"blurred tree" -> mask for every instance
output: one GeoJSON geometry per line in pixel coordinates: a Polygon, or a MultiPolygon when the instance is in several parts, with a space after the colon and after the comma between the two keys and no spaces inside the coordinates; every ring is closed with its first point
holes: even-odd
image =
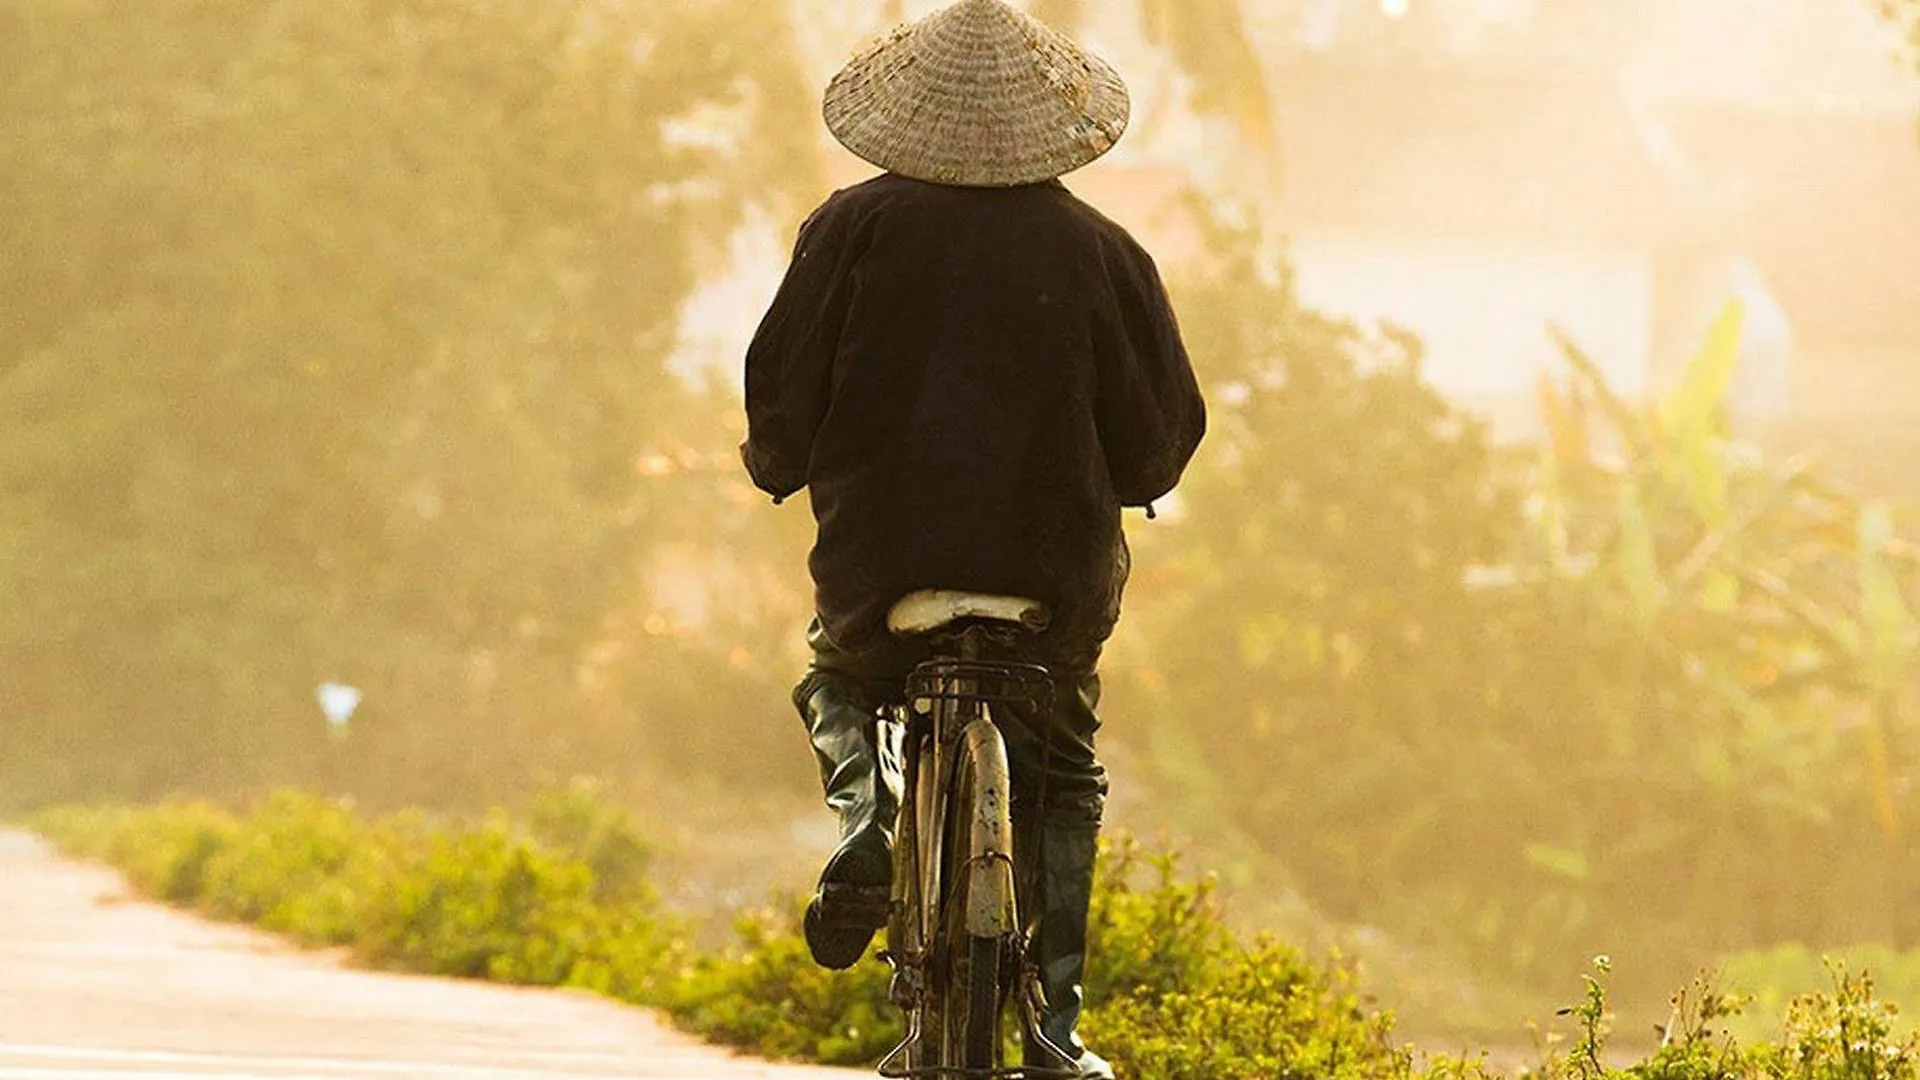
{"type": "Polygon", "coordinates": [[[547,743],[562,740],[575,660],[634,581],[636,551],[684,518],[730,512],[715,486],[663,489],[634,468],[647,449],[726,446],[720,403],[692,393],[665,369],[681,302],[749,202],[796,203],[818,187],[785,14],[750,0],[637,6],[600,0],[292,0],[272,5],[0,0],[0,358],[0,645],[11,693],[0,702],[5,764],[52,788],[93,779],[140,791],[209,773],[244,779],[316,754],[311,687],[325,675],[360,682],[385,725],[474,759],[487,725],[525,724],[547,743]]]}
{"type": "Polygon", "coordinates": [[[1920,0],[1879,0],[1880,11],[1884,17],[1906,30],[1911,51],[1916,64],[1920,64],[1920,0]]]}
{"type": "Polygon", "coordinates": [[[1215,262],[1179,287],[1177,301],[1213,405],[1209,440],[1182,487],[1182,519],[1144,536],[1142,564],[1178,578],[1137,595],[1131,632],[1144,647],[1143,694],[1115,695],[1114,731],[1137,734],[1192,827],[1212,834],[1234,829],[1275,856],[1320,910],[1456,954],[1480,971],[1550,980],[1575,958],[1605,949],[1634,956],[1659,992],[1717,951],[1779,940],[1914,940],[1920,877],[1911,870],[1912,752],[1920,701],[1920,561],[1885,507],[1853,505],[1795,464],[1757,463],[1725,435],[1725,400],[1738,345],[1725,319],[1674,396],[1650,411],[1621,401],[1595,379],[1542,393],[1555,441],[1548,447],[1502,449],[1420,377],[1418,343],[1394,333],[1369,334],[1301,308],[1284,267],[1262,254],[1254,230],[1216,229],[1205,244],[1215,262]]]}
{"type": "Polygon", "coordinates": [[[1083,26],[1086,15],[1087,0],[1031,0],[1029,7],[1030,14],[1051,26],[1077,29],[1083,26]]]}
{"type": "MultiPolygon", "coordinates": [[[[1193,83],[1193,105],[1199,110],[1231,120],[1245,147],[1271,168],[1276,139],[1274,110],[1267,90],[1263,64],[1249,37],[1241,0],[1135,0],[1147,43],[1165,53],[1193,83]]],[[[1047,23],[1070,32],[1080,32],[1089,16],[1087,0],[1030,0],[1029,11],[1047,23]]]]}

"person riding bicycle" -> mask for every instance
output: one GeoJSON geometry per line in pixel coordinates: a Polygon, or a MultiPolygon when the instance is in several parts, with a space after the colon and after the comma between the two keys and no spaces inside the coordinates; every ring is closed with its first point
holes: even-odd
{"type": "Polygon", "coordinates": [[[880,892],[891,881],[899,765],[879,746],[878,710],[897,697],[926,645],[887,633],[886,612],[905,595],[930,588],[1019,596],[1045,602],[1052,616],[1025,656],[1052,669],[1054,707],[1006,731],[1015,784],[1014,816],[1041,834],[1022,846],[1041,918],[1031,947],[1045,996],[1042,1033],[1076,1060],[1035,1062],[1106,1078],[1112,1070],[1078,1040],[1089,902],[1108,779],[1095,753],[1100,653],[1116,624],[1129,563],[1120,510],[1151,505],[1174,488],[1205,432],[1205,406],[1155,261],[1127,232],[1072,195],[1059,178],[1107,153],[1127,128],[1130,96],[1115,70],[1064,36],[998,0],[965,0],[896,30],[858,54],[826,90],[823,116],[836,139],[884,173],[832,195],[800,227],[790,266],[745,356],[748,434],[741,453],[755,485],[779,501],[809,488],[818,534],[810,559],[818,612],[807,633],[814,659],[794,694],[841,830],[803,927],[816,963],[839,970],[859,962],[884,920],[836,900],[852,891],[880,892]]]}

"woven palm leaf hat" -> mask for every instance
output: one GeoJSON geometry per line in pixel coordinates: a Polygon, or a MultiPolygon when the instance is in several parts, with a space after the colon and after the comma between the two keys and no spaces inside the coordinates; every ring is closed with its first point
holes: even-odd
{"type": "Polygon", "coordinates": [[[1065,36],[999,0],[962,0],[923,19],[901,26],[862,49],[828,86],[822,111],[829,130],[847,149],[882,169],[919,180],[966,187],[1012,187],[1054,179],[1090,163],[1112,148],[1126,130],[1130,113],[1130,94],[1116,70],[1065,36]]]}

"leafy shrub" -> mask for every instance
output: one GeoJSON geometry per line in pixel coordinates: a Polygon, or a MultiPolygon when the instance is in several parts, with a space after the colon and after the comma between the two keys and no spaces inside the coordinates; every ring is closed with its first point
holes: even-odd
{"type": "MultiPolygon", "coordinates": [[[[1244,945],[1226,928],[1212,880],[1184,880],[1173,856],[1146,857],[1132,840],[1122,837],[1104,847],[1089,929],[1088,1013],[1084,1035],[1129,1076],[1182,1079],[1293,1074],[1344,1077],[1396,1075],[1411,1068],[1410,1056],[1390,1045],[1391,1018],[1362,1005],[1353,970],[1336,964],[1314,964],[1289,946],[1267,939],[1244,945]]],[[[870,1064],[895,1044],[902,1034],[897,1010],[887,1001],[888,968],[872,961],[840,975],[816,968],[790,921],[766,912],[741,921],[739,946],[722,956],[702,958],[679,986],[670,1004],[685,1024],[710,1038],[774,1057],[798,1057],[838,1064],[870,1064]]]]}
{"type": "MultiPolygon", "coordinates": [[[[873,960],[841,974],[816,967],[789,916],[763,910],[739,921],[734,947],[696,957],[685,944],[684,927],[659,910],[640,871],[648,846],[629,817],[586,786],[537,799],[522,823],[497,810],[477,822],[451,824],[408,813],[368,822],[345,803],[282,791],[241,816],[190,802],[143,810],[57,811],[36,823],[69,850],[126,866],[140,887],[218,917],[262,923],[312,945],[351,945],[363,959],[407,970],[530,984],[580,986],[632,1002],[662,1006],[692,1032],[770,1057],[870,1065],[901,1038],[901,1017],[888,998],[889,968],[873,960]]],[[[1390,1018],[1362,1005],[1351,969],[1314,963],[1277,941],[1241,945],[1225,927],[1212,881],[1184,879],[1172,857],[1149,858],[1124,838],[1104,849],[1090,926],[1089,1034],[1133,1076],[1264,1076],[1269,1068],[1348,1076],[1404,1074],[1410,1059],[1389,1044],[1390,1018]]],[[[796,913],[801,903],[790,897],[777,909],[796,913]]]]}
{"type": "Polygon", "coordinates": [[[352,889],[354,863],[369,850],[370,829],[350,812],[349,805],[295,792],[274,793],[227,837],[220,850],[209,857],[198,897],[193,898],[201,909],[219,918],[256,923],[313,944],[345,944],[351,942],[363,915],[360,891],[352,889]]]}
{"type": "Polygon", "coordinates": [[[311,946],[351,945],[365,960],[406,970],[541,985],[578,985],[634,1001],[655,1001],[678,954],[678,928],[660,911],[632,866],[644,847],[628,818],[609,806],[585,813],[573,791],[528,815],[559,842],[549,845],[499,811],[470,826],[435,823],[414,812],[370,822],[354,814],[350,803],[279,791],[242,816],[199,803],[170,803],[148,810],[60,810],[41,815],[35,824],[67,850],[111,862],[151,895],[225,919],[258,923],[311,946]],[[614,876],[603,883],[591,858],[612,869],[614,876]],[[562,829],[563,821],[590,828],[562,829]]]}
{"type": "Polygon", "coordinates": [[[600,786],[590,779],[580,779],[565,788],[542,793],[531,802],[525,820],[531,835],[547,847],[584,862],[593,873],[596,899],[647,898],[654,895],[647,879],[654,852],[630,812],[606,797],[600,786]]]}
{"type": "Polygon", "coordinates": [[[358,943],[374,959],[443,975],[543,984],[563,984],[582,943],[577,932],[590,923],[581,916],[592,897],[592,871],[582,862],[545,854],[501,816],[491,815],[477,827],[429,835],[423,852],[382,901],[374,932],[362,935],[358,943]]]}
{"type": "MultiPolygon", "coordinates": [[[[1920,952],[1881,945],[1860,945],[1821,952],[1796,943],[1742,953],[1726,959],[1720,967],[1721,980],[1748,996],[1747,1010],[1729,1026],[1743,1038],[1755,1039],[1785,1023],[1795,1001],[1833,985],[1833,963],[1840,963],[1847,971],[1871,971],[1876,989],[1899,1001],[1920,1001],[1920,952]]],[[[1913,1016],[1902,1014],[1889,1017],[1895,1032],[1902,1035],[1918,1031],[1913,1016]]]]}
{"type": "MultiPolygon", "coordinates": [[[[724,953],[700,957],[682,976],[665,1003],[684,1026],[715,1041],[771,1057],[813,1060],[830,1064],[872,1064],[898,1043],[903,1031],[899,1012],[888,1000],[889,968],[871,959],[846,972],[833,972],[817,967],[789,918],[771,910],[744,916],[737,924],[738,945],[724,953]]],[[[780,911],[796,910],[796,901],[780,905],[780,911]]]]}
{"type": "Polygon", "coordinates": [[[1349,1078],[1410,1075],[1412,1054],[1391,1044],[1392,1017],[1363,1005],[1354,970],[1336,963],[1313,963],[1293,947],[1266,937],[1244,945],[1226,930],[1212,880],[1182,881],[1174,857],[1144,858],[1133,843],[1123,840],[1107,849],[1090,927],[1089,1017],[1085,1025],[1087,1038],[1134,1077],[1198,1080],[1232,1077],[1304,1076],[1349,1078]]]}
{"type": "Polygon", "coordinates": [[[42,814],[35,821],[42,832],[71,852],[110,863],[121,870],[143,892],[170,903],[197,904],[203,894],[208,863],[227,847],[241,829],[235,816],[204,802],[176,801],[145,812],[116,807],[96,809],[67,808],[42,814]]]}
{"type": "MultiPolygon", "coordinates": [[[[1131,1077],[1395,1076],[1413,1071],[1411,1054],[1390,1044],[1391,1017],[1363,1005],[1352,969],[1336,964],[1316,964],[1283,943],[1264,939],[1245,946],[1225,927],[1213,881],[1183,879],[1175,857],[1146,857],[1132,840],[1122,837],[1104,846],[1089,930],[1087,1038],[1131,1077]]],[[[887,997],[889,969],[871,960],[844,974],[816,968],[788,917],[761,911],[741,921],[736,948],[695,962],[667,1002],[684,1025],[714,1040],[775,1057],[796,1057],[836,1064],[871,1064],[900,1039],[902,1022],[887,997]]],[[[781,911],[798,911],[798,900],[779,905],[781,911]]]]}
{"type": "MultiPolygon", "coordinates": [[[[1744,995],[1722,993],[1713,978],[1701,975],[1687,990],[1672,996],[1672,1012],[1658,1048],[1645,1060],[1622,1068],[1610,1064],[1606,1048],[1611,1016],[1603,979],[1588,974],[1583,1003],[1561,1012],[1574,1017],[1580,1032],[1568,1052],[1546,1058],[1537,1072],[1548,1080],[1914,1080],[1920,1056],[1920,1036],[1897,1036],[1891,1027],[1896,1008],[1875,996],[1872,978],[1836,962],[1828,963],[1829,989],[1803,995],[1793,1000],[1777,1039],[1742,1042],[1731,1033],[1748,1004],[1744,995]]],[[[1596,960],[1598,976],[1607,974],[1605,957],[1596,960]]]]}
{"type": "MultiPolygon", "coordinates": [[[[591,855],[606,852],[626,876],[646,844],[630,820],[588,788],[575,788],[544,801],[521,822],[498,810],[473,823],[437,822],[415,812],[366,821],[345,804],[281,792],[244,815],[186,801],[145,809],[62,810],[41,815],[34,824],[69,851],[114,862],[141,888],[220,916],[267,922],[309,944],[350,944],[365,958],[412,970],[531,984],[577,986],[665,1009],[689,1030],[763,1055],[848,1065],[873,1063],[900,1038],[900,1019],[887,998],[888,968],[873,960],[841,974],[816,968],[789,917],[762,911],[742,920],[732,949],[695,956],[685,943],[685,926],[656,909],[643,880],[627,876],[611,891],[597,884],[591,855]]],[[[1087,1036],[1127,1077],[1160,1080],[1486,1080],[1484,1059],[1420,1056],[1393,1041],[1393,1018],[1362,995],[1354,969],[1336,960],[1317,961],[1271,937],[1242,942],[1226,929],[1212,880],[1186,878],[1172,856],[1149,857],[1125,837],[1104,848],[1092,917],[1087,1036]]],[[[1639,1064],[1616,1066],[1607,1044],[1612,1017],[1603,958],[1571,1016],[1578,1035],[1563,1051],[1546,1053],[1533,1071],[1544,1080],[1919,1080],[1920,1037],[1900,1031],[1893,1007],[1875,997],[1870,978],[1828,962],[1829,989],[1792,999],[1775,1039],[1737,1038],[1747,1001],[1702,980],[1675,996],[1660,1047],[1639,1064]]],[[[1774,967],[1798,963],[1803,954],[1783,952],[1774,967]]]]}
{"type": "Polygon", "coordinates": [[[1221,920],[1214,882],[1209,878],[1182,880],[1178,859],[1172,855],[1146,856],[1135,841],[1123,835],[1104,840],[1097,871],[1095,899],[1089,913],[1087,993],[1092,1004],[1123,996],[1154,997],[1195,991],[1214,982],[1238,954],[1238,945],[1221,920]]]}
{"type": "Polygon", "coordinates": [[[1760,1054],[1772,1075],[1871,1080],[1913,1080],[1920,1058],[1920,1036],[1895,1037],[1891,1028],[1896,1007],[1875,997],[1872,978],[1865,973],[1851,973],[1840,964],[1833,965],[1834,993],[1805,995],[1793,1001],[1788,1013],[1785,1042],[1760,1054]]]}

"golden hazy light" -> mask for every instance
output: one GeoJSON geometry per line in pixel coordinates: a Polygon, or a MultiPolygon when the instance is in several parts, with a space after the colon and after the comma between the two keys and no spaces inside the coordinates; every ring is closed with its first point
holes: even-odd
{"type": "MultiPolygon", "coordinates": [[[[1126,517],[1134,564],[1100,706],[1116,827],[1169,837],[1228,883],[1234,918],[1302,942],[1353,939],[1418,1036],[1497,1030],[1570,988],[1596,953],[1614,957],[1625,1030],[1648,1031],[1696,966],[1784,971],[1778,950],[1879,946],[1910,1010],[1920,993],[1920,490],[1920,77],[1905,39],[1920,2],[1864,0],[1009,0],[1098,46],[1136,91],[1133,127],[1111,154],[1063,182],[1150,250],[1169,287],[1211,410],[1210,436],[1156,521],[1126,517]]],[[[748,904],[803,883],[820,792],[788,696],[806,663],[814,518],[804,492],[776,507],[743,470],[742,353],[789,264],[798,223],[829,194],[873,175],[822,129],[820,92],[863,39],[950,0],[281,0],[273,5],[0,0],[0,817],[63,801],[235,800],[290,785],[401,808],[507,803],[554,777],[597,775],[674,849],[675,892],[748,904]],[[321,726],[313,688],[333,682],[365,691],[349,725],[321,726]]]]}

